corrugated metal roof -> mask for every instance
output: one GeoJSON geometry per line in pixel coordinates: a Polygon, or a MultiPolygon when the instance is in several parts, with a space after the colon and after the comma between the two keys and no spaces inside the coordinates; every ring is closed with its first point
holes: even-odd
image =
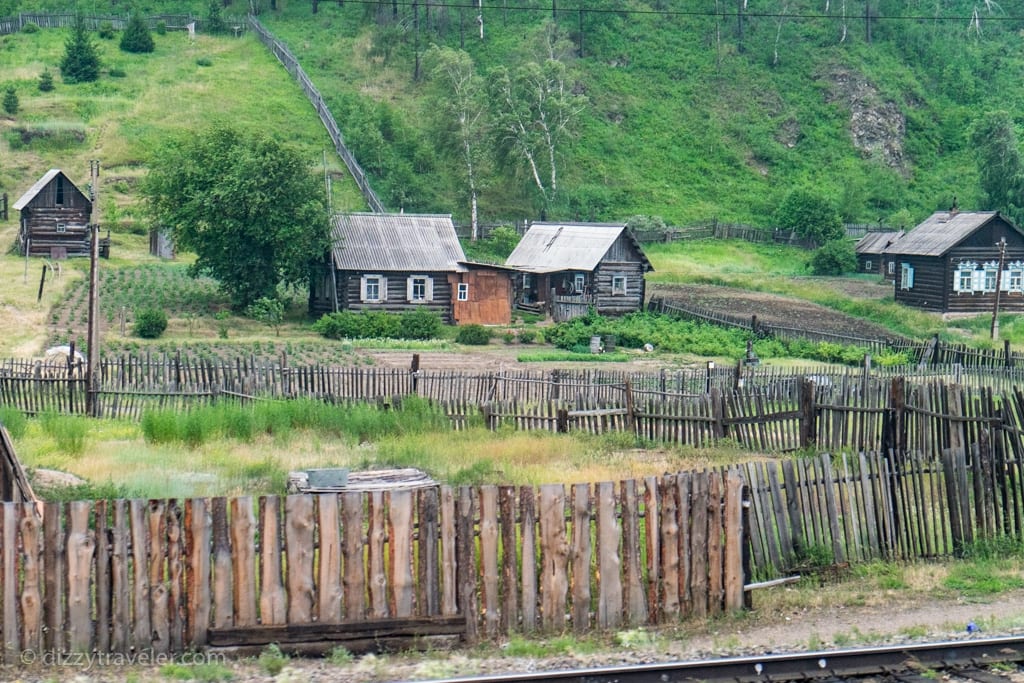
{"type": "Polygon", "coordinates": [[[856,243],[855,248],[856,253],[861,254],[881,254],[905,235],[905,231],[898,231],[874,232],[869,232],[856,243]]]}
{"type": "Polygon", "coordinates": [[[945,211],[935,213],[906,234],[886,252],[892,254],[931,256],[941,256],[984,225],[1000,215],[997,211],[979,212],[961,212],[953,213],[945,211]]]}
{"type": "Polygon", "coordinates": [[[554,223],[533,223],[517,246],[507,259],[504,265],[528,272],[544,273],[568,270],[592,271],[626,228],[625,224],[584,223],[580,224],[554,223]]]}
{"type": "Polygon", "coordinates": [[[48,184],[59,174],[63,174],[59,169],[51,169],[43,176],[27,191],[11,206],[16,210],[21,210],[48,184]]]}
{"type": "Polygon", "coordinates": [[[338,269],[367,272],[408,271],[435,272],[439,271],[460,272],[466,269],[459,263],[466,258],[460,244],[450,215],[424,214],[349,213],[335,215],[332,219],[333,258],[338,269]]]}

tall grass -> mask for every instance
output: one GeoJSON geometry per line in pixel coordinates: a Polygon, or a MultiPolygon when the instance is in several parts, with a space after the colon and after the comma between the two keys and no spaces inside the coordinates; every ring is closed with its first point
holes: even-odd
{"type": "Polygon", "coordinates": [[[59,451],[71,455],[77,456],[82,454],[85,448],[86,436],[89,430],[90,423],[88,419],[83,417],[62,415],[58,413],[47,411],[40,416],[40,422],[45,433],[54,440],[59,451]]]}
{"type": "Polygon", "coordinates": [[[16,408],[10,407],[0,407],[0,425],[3,425],[12,439],[19,439],[23,437],[27,429],[28,421],[24,414],[16,408]]]}

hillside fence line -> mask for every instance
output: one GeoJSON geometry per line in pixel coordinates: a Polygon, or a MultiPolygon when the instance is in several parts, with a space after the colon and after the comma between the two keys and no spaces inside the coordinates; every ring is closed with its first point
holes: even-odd
{"type": "MultiPolygon", "coordinates": [[[[34,13],[20,13],[16,16],[0,17],[0,36],[21,32],[28,23],[46,29],[64,29],[73,27],[76,20],[76,13],[32,12],[34,13]]],[[[197,30],[203,31],[203,18],[188,14],[160,14],[144,16],[148,26],[152,30],[162,23],[167,30],[186,30],[190,23],[195,23],[197,30]]],[[[124,30],[130,21],[130,13],[124,14],[92,15],[81,15],[84,25],[91,30],[97,30],[104,24],[109,24],[114,30],[124,30]]],[[[223,22],[237,33],[246,27],[245,17],[223,16],[223,22]]]]}
{"type": "Polygon", "coordinates": [[[304,71],[298,61],[286,46],[274,37],[258,20],[255,16],[249,15],[247,22],[256,36],[277,58],[298,83],[315,109],[333,142],[336,152],[342,159],[371,210],[378,213],[386,212],[384,206],[370,185],[365,173],[353,154],[346,145],[340,129],[318,90],[304,71]]]}
{"type": "Polygon", "coordinates": [[[173,500],[124,500],[59,503],[7,503],[0,505],[0,609],[4,662],[18,662],[26,651],[176,654],[201,648],[276,641],[282,633],[308,633],[327,641],[342,631],[361,633],[372,642],[374,630],[414,619],[427,634],[431,625],[459,621],[469,643],[513,633],[578,633],[666,623],[738,610],[744,605],[742,476],[736,470],[577,485],[449,487],[302,495],[173,500]]]}

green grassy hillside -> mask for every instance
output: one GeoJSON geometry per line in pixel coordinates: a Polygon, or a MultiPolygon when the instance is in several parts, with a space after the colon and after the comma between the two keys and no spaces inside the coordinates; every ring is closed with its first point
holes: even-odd
{"type": "MultiPolygon", "coordinates": [[[[957,197],[962,208],[990,209],[979,186],[975,151],[968,143],[972,123],[991,108],[1019,111],[1022,94],[1019,42],[1024,20],[981,7],[975,24],[973,3],[955,1],[936,7],[894,1],[871,4],[871,43],[867,41],[862,4],[749,3],[739,31],[735,8],[710,3],[593,1],[570,6],[558,2],[557,27],[570,48],[561,52],[570,72],[565,86],[587,102],[574,121],[572,139],[558,147],[559,190],[546,206],[547,217],[613,220],[636,214],[659,215],[677,225],[710,218],[767,225],[776,204],[791,188],[808,184],[834,201],[846,220],[909,225],[957,197]]],[[[553,5],[529,0],[503,0],[479,12],[451,4],[398,2],[320,3],[315,16],[309,3],[276,2],[277,10],[262,6],[261,20],[294,51],[327,100],[348,141],[390,210],[453,212],[462,223],[469,219],[469,204],[463,167],[438,115],[440,94],[425,77],[413,80],[415,60],[433,44],[465,49],[482,78],[543,53],[543,29],[553,5]]],[[[191,46],[181,33],[159,37],[155,56],[129,56],[117,50],[116,41],[100,41],[106,70],[98,85],[59,86],[54,96],[42,97],[34,87],[43,67],[56,71],[64,32],[44,31],[39,34],[3,37],[0,46],[0,86],[15,85],[24,106],[13,122],[6,118],[0,185],[9,192],[25,186],[40,169],[72,156],[99,156],[107,168],[135,169],[163,133],[196,126],[215,114],[269,127],[318,151],[327,146],[297,88],[253,38],[201,38],[191,46]],[[72,137],[86,135],[78,147],[11,149],[12,127],[26,125],[72,127],[72,137]],[[197,67],[197,57],[213,57],[213,67],[197,67]],[[110,68],[124,70],[124,79],[108,78],[110,68]]],[[[492,147],[500,135],[481,135],[480,208],[484,221],[536,218],[545,207],[524,166],[492,147]]],[[[144,12],[207,11],[203,4],[148,0],[139,6],[144,12]]],[[[54,1],[0,0],[0,15],[37,8],[67,9],[54,1]]],[[[80,11],[102,13],[121,9],[104,2],[82,2],[80,11]]],[[[250,6],[236,1],[222,11],[241,16],[250,6]]],[[[360,209],[358,197],[348,194],[337,205],[360,209]]]]}

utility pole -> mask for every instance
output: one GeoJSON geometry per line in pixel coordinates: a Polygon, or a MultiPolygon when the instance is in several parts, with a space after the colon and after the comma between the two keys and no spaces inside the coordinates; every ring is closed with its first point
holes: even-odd
{"type": "Polygon", "coordinates": [[[89,226],[90,234],[90,276],[87,341],[88,351],[86,381],[87,386],[86,401],[87,415],[94,417],[98,417],[97,390],[99,355],[98,283],[99,226],[98,221],[98,194],[99,160],[90,160],[90,192],[92,204],[92,212],[89,226]]]}
{"type": "Polygon", "coordinates": [[[995,245],[999,247],[1000,253],[996,275],[995,290],[995,296],[991,326],[991,339],[994,340],[998,339],[999,333],[999,329],[998,314],[1000,302],[1001,288],[1001,280],[1005,257],[1006,243],[1005,236],[995,245]]]}

